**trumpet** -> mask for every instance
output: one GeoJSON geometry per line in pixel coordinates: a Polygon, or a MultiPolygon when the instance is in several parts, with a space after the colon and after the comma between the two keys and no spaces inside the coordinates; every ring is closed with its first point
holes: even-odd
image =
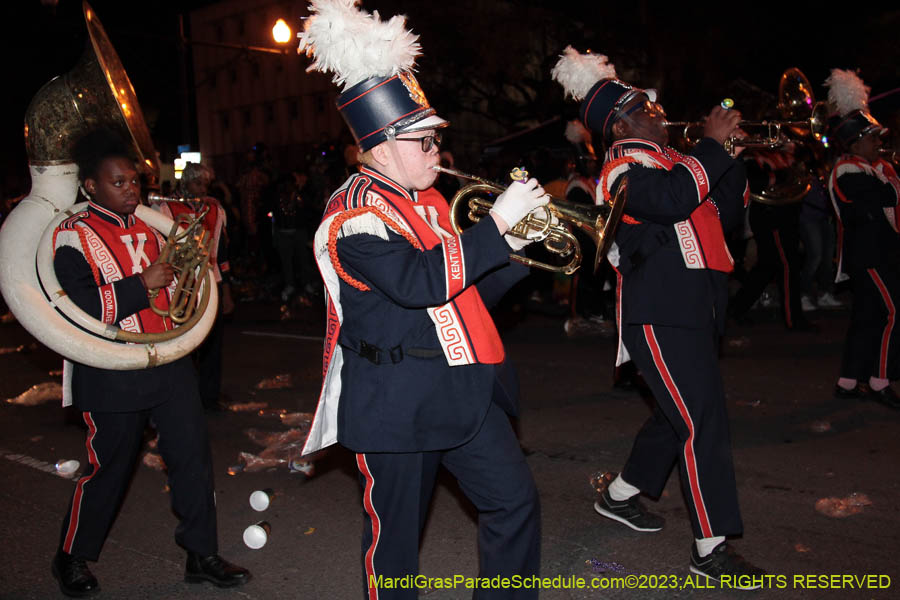
{"type": "MultiPolygon", "coordinates": [[[[543,243],[547,251],[565,258],[571,256],[569,262],[561,266],[553,265],[515,254],[511,254],[510,259],[528,266],[568,275],[573,273],[580,267],[583,257],[579,242],[566,225],[579,229],[591,238],[597,247],[593,262],[593,270],[597,268],[611,246],[616,227],[624,211],[626,195],[626,184],[624,180],[612,202],[599,206],[586,206],[552,197],[547,205],[532,212],[507,231],[510,236],[543,243]]],[[[453,197],[450,203],[450,223],[454,233],[460,234],[463,229],[459,212],[462,205],[467,207],[469,221],[476,222],[488,214],[494,203],[484,195],[504,193],[506,186],[453,169],[435,166],[434,170],[475,182],[460,189],[453,197]]]]}
{"type": "MultiPolygon", "coordinates": [[[[752,148],[777,148],[792,140],[785,134],[784,129],[790,130],[796,135],[808,135],[818,142],[823,138],[827,126],[828,110],[825,102],[816,102],[812,93],[812,87],[804,74],[799,69],[791,68],[783,73],[780,80],[777,107],[785,120],[740,121],[737,126],[741,130],[759,130],[755,134],[742,137],[734,136],[727,139],[724,145],[726,150],[733,155],[735,147],[752,148]],[[810,115],[803,120],[795,117],[806,114],[810,115]]],[[[664,126],[682,128],[682,135],[688,145],[694,146],[702,139],[704,121],[665,121],[664,126]]]]}
{"type": "Polygon", "coordinates": [[[880,157],[885,160],[896,165],[900,165],[900,153],[897,149],[891,148],[880,148],[878,151],[880,157]]]}
{"type": "MultiPolygon", "coordinates": [[[[725,141],[724,146],[729,153],[733,153],[736,147],[753,148],[777,148],[792,140],[783,132],[785,128],[796,131],[801,130],[807,133],[815,140],[821,140],[825,132],[827,113],[827,108],[824,102],[819,102],[814,105],[811,116],[805,120],[743,120],[738,123],[739,130],[762,130],[757,133],[744,137],[732,136],[725,141]]],[[[663,123],[667,127],[676,127],[681,128],[682,136],[687,144],[691,146],[696,145],[703,137],[704,120],[699,121],[667,121],[663,123]]]]}

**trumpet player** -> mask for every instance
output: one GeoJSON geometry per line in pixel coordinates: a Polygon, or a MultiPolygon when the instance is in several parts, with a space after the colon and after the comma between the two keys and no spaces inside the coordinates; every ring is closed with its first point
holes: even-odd
{"type": "Polygon", "coordinates": [[[636,88],[616,78],[615,69],[602,54],[580,54],[569,46],[552,71],[554,77],[574,99],[581,100],[580,115],[583,123],[603,139],[608,148],[598,190],[608,202],[619,186],[627,184],[627,201],[609,256],[618,273],[619,364],[631,358],[655,396],[655,410],[637,435],[625,466],[594,504],[596,513],[644,534],[661,530],[665,519],[646,510],[639,495],[660,497],[674,463],[678,463],[694,536],[688,565],[692,572],[718,580],[724,577],[746,589],[761,587],[763,571],[747,562],[726,543],[726,537],[743,533],[732,459],[724,390],[718,364],[718,338],[724,327],[728,275],[733,266],[722,232],[739,224],[748,193],[743,168],[723,148],[722,144],[737,130],[740,113],[715,106],[704,123],[704,137],[687,156],[669,148],[664,109],[656,102],[656,91],[636,88]]]}
{"type": "MultiPolygon", "coordinates": [[[[173,511],[180,517],[174,540],[188,552],[184,580],[191,582],[208,581],[223,588],[243,584],[251,577],[247,570],[228,563],[218,555],[213,475],[206,427],[193,368],[187,357],[168,364],[145,370],[104,370],[81,364],[66,364],[64,379],[71,382],[71,401],[80,412],[87,428],[88,467],[79,478],[62,524],[59,548],[52,562],[52,572],[65,596],[82,597],[99,592],[99,583],[86,564],[97,559],[130,481],[148,420],[152,419],[159,434],[158,447],[167,467],[173,511]]],[[[167,287],[173,280],[173,266],[163,263],[155,264],[163,239],[133,214],[140,200],[140,186],[134,162],[122,140],[109,130],[94,130],[79,140],[73,150],[83,188],[90,201],[87,209],[62,222],[54,233],[54,269],[64,290],[81,309],[96,318],[129,331],[150,333],[171,330],[173,322],[149,309],[149,290],[161,290],[155,301],[158,308],[167,310],[169,299],[167,287]]]]}
{"type": "MultiPolygon", "coordinates": [[[[451,231],[447,201],[433,189],[442,134],[448,123],[434,113],[411,71],[419,47],[400,16],[389,20],[392,27],[347,2],[313,1],[300,45],[315,57],[314,68],[333,70],[344,87],[337,106],[360,147],[361,167],[331,196],[315,238],[315,256],[326,287],[328,308],[323,387],[304,453],[338,443],[355,452],[363,501],[362,570],[366,598],[418,598],[416,587],[391,586],[391,581],[417,576],[419,543],[439,467],[448,469],[478,512],[479,578],[530,577],[538,573],[540,558],[540,512],[536,487],[507,416],[516,413],[518,386],[488,309],[528,270],[510,261],[509,254],[529,243],[507,235],[509,228],[548,200],[536,179],[513,183],[497,198],[488,217],[460,235],[451,231]],[[403,49],[402,56],[390,56],[384,44],[403,49]],[[354,36],[335,39],[333,31],[355,31],[354,36]],[[356,54],[357,46],[371,49],[367,57],[356,54]],[[387,57],[391,62],[371,62],[370,57],[387,57]]],[[[535,590],[476,591],[476,597],[507,598],[536,598],[535,590]]]]}
{"type": "Polygon", "coordinates": [[[886,131],[867,110],[868,89],[855,73],[834,68],[825,84],[829,86],[829,102],[837,111],[832,132],[844,153],[835,162],[828,185],[832,203],[838,216],[839,247],[838,281],[849,278],[853,297],[850,323],[845,339],[840,375],[835,388],[834,396],[841,399],[868,398],[900,410],[900,399],[889,383],[900,378],[900,328],[896,325],[898,303],[900,299],[900,239],[898,235],[898,202],[900,198],[900,179],[891,164],[880,157],[881,137],[886,131]]]}

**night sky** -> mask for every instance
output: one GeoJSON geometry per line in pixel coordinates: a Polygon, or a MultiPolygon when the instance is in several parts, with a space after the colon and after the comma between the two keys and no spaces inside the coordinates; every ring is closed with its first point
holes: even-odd
{"type": "MultiPolygon", "coordinates": [[[[362,5],[369,10],[379,9],[384,18],[401,11],[409,17],[408,25],[420,35],[425,55],[419,62],[421,83],[429,91],[429,73],[437,65],[445,74],[473,72],[469,57],[478,57],[478,50],[463,47],[483,39],[502,47],[505,36],[528,42],[540,32],[558,41],[559,48],[547,48],[546,61],[550,66],[566,44],[607,54],[619,70],[637,73],[636,86],[659,86],[670,117],[696,119],[731,90],[755,87],[771,95],[776,93],[779,76],[788,67],[800,67],[813,83],[819,100],[826,96],[821,84],[832,67],[859,69],[873,96],[900,87],[900,11],[895,3],[868,3],[843,13],[825,10],[821,2],[694,3],[616,2],[540,2],[533,0],[514,2],[521,10],[521,18],[504,31],[483,18],[460,19],[477,2],[462,0],[450,4],[404,0],[365,0],[362,5]]],[[[26,172],[21,126],[27,103],[44,82],[69,70],[84,50],[85,36],[81,22],[81,0],[59,0],[56,8],[48,8],[39,0],[9,0],[0,8],[3,28],[5,109],[0,121],[0,151],[6,189],[11,175],[26,172]]],[[[93,0],[94,7],[136,89],[158,148],[182,141],[181,109],[177,91],[178,55],[175,47],[178,12],[209,2],[93,0]]],[[[560,113],[566,106],[549,83],[547,101],[535,107],[535,121],[560,113]]],[[[889,121],[898,104],[897,96],[872,107],[877,117],[889,121]]],[[[429,92],[430,102],[440,110],[444,99],[429,92]]],[[[504,76],[515,77],[515,64],[509,64],[504,76]]]]}

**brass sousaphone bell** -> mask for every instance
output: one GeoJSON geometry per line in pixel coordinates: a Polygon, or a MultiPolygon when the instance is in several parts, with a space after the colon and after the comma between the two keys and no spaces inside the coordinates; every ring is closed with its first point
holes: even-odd
{"type": "MultiPolygon", "coordinates": [[[[528,266],[569,275],[578,269],[582,261],[582,251],[579,242],[569,229],[570,226],[581,231],[592,239],[597,248],[593,262],[593,270],[595,271],[611,246],[617,226],[625,208],[627,182],[623,181],[611,203],[595,206],[588,206],[553,197],[544,210],[536,210],[510,228],[507,233],[516,237],[542,243],[548,252],[564,257],[572,256],[564,266],[553,265],[515,254],[511,254],[510,259],[528,266]]],[[[453,197],[450,203],[450,224],[456,234],[463,230],[461,211],[466,209],[469,221],[476,222],[488,215],[494,203],[486,196],[490,194],[499,195],[505,191],[506,187],[491,181],[453,169],[435,166],[434,170],[475,182],[460,189],[453,197]]]]}

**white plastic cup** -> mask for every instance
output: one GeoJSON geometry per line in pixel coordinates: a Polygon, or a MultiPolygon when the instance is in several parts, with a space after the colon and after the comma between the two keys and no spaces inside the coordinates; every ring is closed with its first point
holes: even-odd
{"type": "Polygon", "coordinates": [[[60,461],[56,463],[55,468],[60,476],[68,478],[72,477],[80,467],[80,461],[72,459],[74,460],[70,460],[60,461]]]}
{"type": "Polygon", "coordinates": [[[263,490],[257,490],[251,493],[249,500],[251,507],[256,511],[260,512],[266,510],[269,506],[275,494],[273,490],[268,488],[263,490]]]}
{"type": "Polygon", "coordinates": [[[266,543],[271,531],[271,527],[269,523],[265,521],[261,521],[246,528],[243,534],[243,541],[250,549],[261,549],[266,543]]]}

